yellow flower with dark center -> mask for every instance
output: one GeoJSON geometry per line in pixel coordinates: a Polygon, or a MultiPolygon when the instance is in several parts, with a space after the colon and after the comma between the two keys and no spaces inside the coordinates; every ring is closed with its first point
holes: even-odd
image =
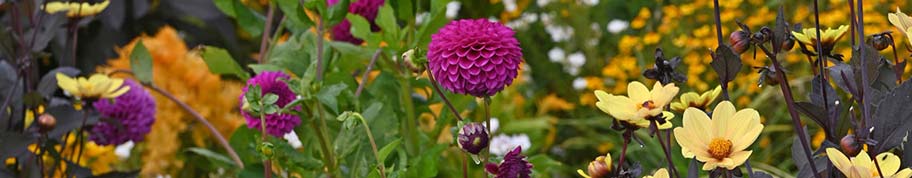
{"type": "MultiPolygon", "coordinates": [[[[912,31],[908,31],[912,28],[912,17],[911,17],[904,13],[897,6],[896,13],[890,13],[888,14],[888,18],[889,22],[895,26],[902,33],[909,39],[912,39],[912,36],[909,35],[912,34],[912,31]]],[[[910,40],[910,44],[912,44],[912,40],[910,40]]]]}
{"type": "Polygon", "coordinates": [[[764,127],[760,122],[760,117],[757,111],[749,108],[738,111],[729,101],[721,101],[714,109],[711,121],[709,116],[704,111],[694,108],[688,108],[684,113],[683,127],[674,128],[674,134],[677,141],[682,148],[682,151],[686,157],[690,154],[698,160],[705,163],[702,168],[704,170],[711,170],[718,167],[725,168],[731,170],[743,164],[753,152],[745,149],[751,145],[758,137],[764,127]]]}
{"type": "Polygon", "coordinates": [[[840,170],[847,178],[907,178],[912,177],[912,169],[908,168],[900,170],[901,159],[892,153],[887,152],[879,154],[876,158],[883,176],[879,175],[876,165],[866,152],[862,150],[857,156],[850,159],[841,152],[834,148],[826,148],[827,156],[836,168],[840,170]]]}
{"type": "Polygon", "coordinates": [[[597,157],[594,161],[590,162],[585,173],[582,169],[577,169],[577,173],[581,176],[587,178],[600,178],[609,176],[613,169],[612,160],[610,153],[609,153],[604,156],[597,157]]]}
{"type": "Polygon", "coordinates": [[[130,87],[126,86],[121,87],[124,81],[118,78],[111,78],[102,74],[94,74],[87,79],[84,77],[73,78],[61,73],[57,73],[56,77],[58,85],[68,95],[81,99],[112,98],[119,96],[129,91],[130,87]]]}
{"type": "Polygon", "coordinates": [[[797,32],[792,32],[793,36],[807,49],[812,52],[816,53],[816,51],[823,51],[825,54],[831,52],[836,42],[843,37],[844,37],[849,27],[845,25],[841,25],[839,28],[835,29],[830,28],[821,31],[821,38],[818,38],[817,35],[816,28],[807,28],[803,29],[801,33],[797,32]],[[817,50],[816,42],[818,42],[818,39],[821,43],[822,50],[817,50]]]}
{"type": "Polygon", "coordinates": [[[59,12],[66,11],[68,17],[83,17],[88,16],[95,15],[103,11],[110,4],[110,0],[105,0],[99,3],[79,2],[65,2],[59,1],[46,3],[43,9],[46,13],[53,14],[59,12]]]}
{"type": "MultiPolygon", "coordinates": [[[[601,110],[609,114],[618,120],[644,128],[649,127],[651,121],[646,118],[661,116],[667,120],[675,116],[670,112],[663,112],[664,108],[672,101],[680,89],[673,83],[667,85],[663,85],[658,82],[655,83],[652,90],[647,89],[645,85],[639,82],[635,81],[628,84],[627,90],[629,97],[609,94],[601,90],[597,90],[594,92],[598,100],[596,106],[601,110]]],[[[659,129],[667,129],[671,127],[671,122],[666,122],[659,125],[659,129]]]]}
{"type": "Polygon", "coordinates": [[[649,175],[642,177],[645,178],[669,178],[670,176],[670,175],[667,170],[668,169],[663,168],[659,168],[653,175],[649,175]]]}
{"type": "Polygon", "coordinates": [[[714,89],[700,94],[695,93],[697,92],[690,92],[682,94],[679,102],[671,103],[671,109],[678,112],[682,112],[686,109],[690,107],[694,107],[702,110],[706,110],[711,103],[718,97],[721,92],[721,88],[722,87],[718,86],[714,89]]]}

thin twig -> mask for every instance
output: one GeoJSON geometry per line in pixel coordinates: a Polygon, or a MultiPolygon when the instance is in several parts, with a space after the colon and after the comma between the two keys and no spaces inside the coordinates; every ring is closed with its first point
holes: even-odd
{"type": "Polygon", "coordinates": [[[360,118],[361,121],[369,140],[372,147],[372,151],[377,161],[381,178],[386,178],[385,171],[384,160],[381,160],[380,156],[379,155],[377,145],[373,136],[370,128],[366,120],[362,118],[360,118]]]}
{"type": "Polygon", "coordinates": [[[316,41],[317,45],[316,48],[317,52],[316,75],[316,81],[322,81],[323,77],[323,72],[324,68],[323,64],[324,56],[323,52],[324,34],[324,26],[322,18],[317,18],[317,37],[316,41]]]}
{"type": "Polygon", "coordinates": [[[363,74],[361,80],[361,81],[358,86],[354,95],[355,98],[359,97],[363,90],[363,89],[367,82],[369,75],[370,72],[373,68],[377,60],[382,53],[382,49],[377,49],[370,61],[364,72],[363,70],[363,74]]]}
{"type": "MultiPolygon", "coordinates": [[[[652,121],[652,125],[655,126],[656,131],[660,133],[655,133],[656,137],[662,148],[664,154],[666,158],[668,164],[668,168],[675,177],[680,177],[680,176],[677,172],[672,159],[671,155],[670,146],[669,144],[667,148],[666,145],[662,138],[661,130],[658,129],[659,125],[657,121],[653,119],[652,121]]],[[[668,132],[668,130],[665,131],[668,132]]]]}
{"type": "MultiPolygon", "coordinates": [[[[435,90],[435,93],[437,93],[448,107],[453,113],[458,120],[461,121],[463,120],[459,112],[453,105],[446,97],[445,95],[439,87],[437,82],[434,77],[432,72],[428,72],[428,76],[431,81],[432,82],[430,82],[435,90]]],[[[428,66],[426,65],[426,67],[430,67],[428,66]]]]}
{"type": "MultiPolygon", "coordinates": [[[[720,9],[718,0],[714,0],[714,15],[716,30],[717,39],[718,43],[718,47],[716,48],[721,48],[724,44],[723,39],[720,16],[720,9]]],[[[729,100],[730,98],[728,88],[728,83],[731,81],[720,81],[722,90],[722,99],[725,100],[729,100]]]]}
{"type": "MultiPolygon", "coordinates": [[[[858,88],[860,88],[862,93],[862,97],[866,96],[870,96],[867,92],[870,85],[868,80],[867,67],[864,65],[867,64],[867,59],[865,55],[865,48],[864,43],[859,43],[860,62],[862,65],[861,69],[862,77],[862,86],[858,88]]],[[[859,41],[863,42],[865,38],[864,33],[864,27],[863,4],[862,0],[857,0],[858,11],[857,15],[858,21],[857,19],[858,25],[857,24],[858,31],[859,41]]],[[[865,123],[872,123],[871,108],[868,107],[870,100],[862,98],[862,104],[863,112],[865,123]]],[[[879,174],[879,175],[883,175],[879,164],[875,164],[875,166],[879,174]]],[[[864,138],[868,138],[871,133],[869,130],[864,138]]],[[[877,163],[876,158],[874,163],[877,163]]],[[[853,19],[855,18],[853,15],[853,19]]]]}
{"type": "Polygon", "coordinates": [[[261,34],[260,49],[259,47],[258,61],[261,65],[262,64],[266,62],[266,56],[268,48],[268,43],[273,24],[274,17],[275,11],[275,6],[271,1],[269,4],[266,20],[266,24],[265,24],[263,32],[261,34]]]}
{"type": "MultiPolygon", "coordinates": [[[[830,118],[829,105],[829,101],[827,95],[827,91],[826,87],[829,83],[826,76],[825,65],[827,59],[825,58],[824,53],[821,42],[820,42],[822,38],[820,26],[818,0],[814,0],[815,26],[816,35],[818,39],[816,43],[817,53],[817,63],[819,72],[818,74],[820,77],[820,90],[822,91],[823,103],[823,107],[826,114],[824,114],[824,119],[829,123],[830,118]]],[[[829,54],[826,55],[829,56],[830,51],[824,51],[829,54]]],[[[773,50],[778,50],[777,48],[773,50]]]]}

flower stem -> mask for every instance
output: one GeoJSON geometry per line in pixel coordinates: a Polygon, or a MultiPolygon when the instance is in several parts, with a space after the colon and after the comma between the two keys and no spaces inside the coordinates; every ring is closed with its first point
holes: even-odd
{"type": "Polygon", "coordinates": [[[323,54],[324,32],[324,26],[322,18],[317,18],[317,28],[316,47],[317,53],[316,74],[316,81],[322,81],[323,77],[323,67],[324,69],[323,62],[323,54]]]}
{"type": "MultiPolygon", "coordinates": [[[[722,27],[720,18],[720,9],[718,0],[714,0],[714,17],[716,28],[716,32],[718,44],[717,48],[722,46],[724,45],[722,31],[722,27]]],[[[729,100],[730,96],[729,97],[728,85],[729,81],[721,81],[722,95],[722,99],[725,100],[729,100]]]]}
{"type": "Polygon", "coordinates": [[[756,46],[761,49],[772,61],[773,66],[776,73],[777,78],[779,81],[781,90],[784,96],[788,110],[792,120],[792,124],[798,135],[805,154],[806,159],[811,163],[810,166],[816,178],[820,178],[815,164],[813,164],[813,160],[808,140],[805,136],[806,134],[804,129],[802,129],[800,117],[796,108],[789,84],[783,68],[776,57],[778,55],[774,54],[779,51],[777,49],[772,52],[765,47],[761,43],[756,46]]]}
{"type": "Polygon", "coordinates": [[[362,92],[368,80],[370,72],[373,68],[374,67],[377,60],[382,53],[382,49],[377,49],[373,56],[372,57],[368,65],[363,73],[361,82],[359,84],[354,95],[355,98],[358,98],[362,92]]]}
{"type": "Polygon", "coordinates": [[[266,56],[268,48],[268,43],[273,24],[275,11],[275,5],[271,2],[269,2],[269,6],[268,8],[266,20],[266,25],[265,23],[263,31],[261,34],[260,49],[259,47],[258,61],[261,65],[267,61],[266,56]]]}
{"type": "Polygon", "coordinates": [[[373,136],[370,128],[367,122],[362,118],[360,118],[361,121],[364,129],[367,134],[367,135],[372,147],[372,151],[377,161],[378,166],[381,178],[386,178],[385,173],[385,169],[384,162],[385,161],[380,158],[375,140],[373,136]]]}
{"type": "Polygon", "coordinates": [[[401,101],[405,110],[406,117],[404,119],[406,124],[404,128],[402,128],[402,134],[405,134],[405,138],[407,145],[406,149],[410,155],[414,155],[418,153],[418,149],[420,149],[417,144],[418,134],[416,129],[416,125],[415,108],[414,103],[411,97],[412,89],[410,81],[411,80],[409,75],[403,73],[399,80],[401,87],[400,91],[401,101]]]}
{"type": "MultiPolygon", "coordinates": [[[[441,98],[448,107],[453,113],[456,118],[460,121],[464,120],[463,119],[458,111],[453,105],[447,98],[438,85],[438,84],[433,75],[431,72],[428,72],[428,76],[435,91],[441,98]]],[[[425,65],[426,68],[429,68],[429,65],[425,65]]]]}
{"type": "MultiPolygon", "coordinates": [[[[658,121],[654,120],[652,120],[652,124],[656,127],[658,133],[655,134],[658,141],[659,142],[665,156],[668,164],[668,168],[675,177],[680,177],[677,172],[672,159],[670,148],[671,150],[671,145],[666,146],[665,141],[664,143],[662,135],[661,130],[658,130],[658,125],[659,127],[658,121]]],[[[670,132],[667,129],[666,132],[670,132]]]]}
{"type": "Polygon", "coordinates": [[[323,129],[329,129],[326,123],[323,110],[321,106],[323,106],[317,101],[314,108],[318,115],[317,119],[321,125],[317,126],[315,121],[313,126],[317,127],[318,137],[320,137],[322,149],[324,149],[324,155],[328,158],[329,162],[329,167],[328,171],[334,174],[337,167],[337,163],[335,159],[334,151],[329,148],[329,137],[326,137],[323,129]]]}
{"type": "Polygon", "coordinates": [[[468,154],[467,152],[463,152],[462,157],[462,166],[463,178],[468,178],[468,170],[467,166],[468,162],[468,154]]]}
{"type": "MultiPolygon", "coordinates": [[[[261,135],[260,140],[261,138],[261,144],[266,143],[267,141],[267,132],[266,127],[265,114],[261,111],[259,114],[261,130],[261,135]]],[[[269,155],[267,155],[263,162],[264,166],[264,177],[267,178],[271,178],[271,164],[269,155]]],[[[260,108],[264,108],[265,107],[262,102],[258,104],[260,108]]]]}
{"type": "MultiPolygon", "coordinates": [[[[829,51],[824,51],[820,42],[816,43],[817,54],[818,58],[817,59],[818,70],[819,70],[818,74],[821,78],[820,83],[823,99],[824,97],[823,107],[825,112],[824,117],[825,120],[829,120],[829,104],[827,99],[827,91],[824,86],[829,84],[826,73],[826,66],[825,64],[827,60],[823,53],[829,53],[829,51]]],[[[820,39],[822,39],[821,31],[820,26],[818,0],[814,0],[815,25],[816,36],[820,39]]]]}
{"type": "Polygon", "coordinates": [[[324,165],[324,170],[327,175],[332,175],[331,173],[332,165],[334,165],[334,160],[332,150],[330,150],[324,134],[322,129],[318,125],[317,121],[312,119],[312,123],[310,125],[314,130],[314,131],[317,135],[318,140],[320,144],[323,155],[324,162],[328,163],[324,165]]]}
{"type": "Polygon", "coordinates": [[[632,134],[632,129],[628,128],[625,128],[625,132],[622,134],[623,138],[622,152],[621,153],[618,164],[618,170],[623,170],[621,169],[624,165],[624,163],[626,155],[628,145],[629,145],[632,134]]]}
{"type": "MultiPolygon", "coordinates": [[[[492,140],[493,134],[491,129],[491,125],[490,106],[491,100],[490,96],[486,96],[488,97],[484,97],[484,108],[486,123],[485,125],[487,130],[488,136],[488,141],[492,140]]],[[[491,145],[487,146],[483,162],[487,163],[491,154],[490,155],[490,151],[491,145]]],[[[487,171],[483,171],[486,175],[487,178],[487,171]]]]}

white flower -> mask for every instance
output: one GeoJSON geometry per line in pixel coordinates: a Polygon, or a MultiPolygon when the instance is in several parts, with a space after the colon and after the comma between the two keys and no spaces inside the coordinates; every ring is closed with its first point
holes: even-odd
{"type": "Polygon", "coordinates": [[[576,52],[574,53],[569,55],[567,58],[570,65],[570,66],[575,67],[579,67],[583,66],[586,62],[586,58],[584,54],[581,52],[576,52]]]}
{"type": "Polygon", "coordinates": [[[563,61],[565,59],[566,55],[563,49],[562,49],[558,47],[555,47],[548,51],[548,56],[550,61],[555,62],[563,61]]]}
{"type": "Polygon", "coordinates": [[[528,150],[531,146],[531,142],[529,137],[525,134],[514,135],[510,135],[500,134],[491,139],[489,152],[495,155],[502,156],[506,154],[507,152],[511,151],[518,146],[522,147],[522,150],[528,150]]]}
{"type": "Polygon", "coordinates": [[[579,0],[581,1],[577,1],[583,4],[584,5],[590,6],[594,6],[598,4],[599,2],[599,0],[579,0]]]}
{"type": "Polygon", "coordinates": [[[577,90],[581,90],[585,89],[588,84],[586,80],[584,78],[578,77],[572,82],[572,84],[573,88],[577,90]]]}
{"type": "Polygon", "coordinates": [[[450,19],[452,19],[456,17],[461,7],[461,3],[457,1],[452,1],[448,3],[447,2],[445,16],[450,19]]]}
{"type": "Polygon", "coordinates": [[[553,1],[551,0],[537,0],[536,3],[539,7],[543,7],[551,3],[553,1]]]}
{"type": "Polygon", "coordinates": [[[557,42],[566,41],[570,39],[573,35],[573,31],[572,27],[567,26],[551,25],[546,25],[545,29],[551,36],[553,41],[557,42]]]}
{"type": "MultiPolygon", "coordinates": [[[[492,117],[490,121],[491,125],[490,128],[490,132],[489,134],[493,133],[497,132],[497,131],[499,127],[499,121],[496,117],[492,117]]],[[[487,122],[483,122],[481,123],[487,127],[487,122]]]]}
{"type": "Polygon", "coordinates": [[[629,22],[623,20],[615,19],[611,21],[610,21],[608,25],[607,26],[607,30],[611,33],[616,34],[621,32],[625,30],[629,27],[629,22]]]}
{"type": "Polygon", "coordinates": [[[134,146],[135,145],[133,141],[129,141],[122,144],[116,146],[114,152],[117,157],[122,160],[125,159],[129,158],[131,154],[131,151],[134,146]]]}
{"type": "Polygon", "coordinates": [[[291,148],[297,149],[302,147],[302,144],[299,139],[297,134],[293,131],[288,133],[287,133],[282,137],[293,147],[291,148]]]}
{"type": "Polygon", "coordinates": [[[552,14],[548,13],[543,13],[539,15],[539,16],[543,24],[547,26],[552,24],[554,16],[552,14]]]}
{"type": "Polygon", "coordinates": [[[417,24],[421,24],[429,17],[429,13],[427,12],[420,12],[415,16],[416,20],[415,18],[417,24]]]}
{"type": "Polygon", "coordinates": [[[527,23],[533,23],[538,20],[538,14],[532,13],[523,13],[521,16],[522,21],[526,22],[527,23]]]}
{"type": "Polygon", "coordinates": [[[516,10],[517,8],[516,0],[503,0],[504,7],[507,12],[511,12],[516,10]]]}

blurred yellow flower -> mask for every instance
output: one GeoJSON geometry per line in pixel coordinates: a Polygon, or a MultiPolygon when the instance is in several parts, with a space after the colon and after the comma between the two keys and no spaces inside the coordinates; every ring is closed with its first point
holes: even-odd
{"type": "Polygon", "coordinates": [[[759,114],[756,110],[749,108],[740,110],[736,112],[736,108],[728,101],[722,101],[715,108],[712,115],[712,120],[704,111],[694,108],[688,108],[684,113],[683,127],[674,128],[674,134],[677,141],[682,148],[682,153],[687,157],[691,155],[700,161],[705,163],[702,168],[704,170],[711,170],[718,167],[722,167],[731,170],[744,163],[748,159],[752,151],[744,150],[755,141],[764,127],[761,123],[759,114]]]}
{"type": "Polygon", "coordinates": [[[642,177],[645,178],[669,178],[670,176],[666,168],[661,168],[657,170],[654,175],[649,175],[642,177]]]}
{"type": "Polygon", "coordinates": [[[99,3],[79,2],[68,2],[58,1],[46,3],[43,8],[46,13],[53,14],[59,12],[66,11],[68,17],[83,17],[88,16],[95,15],[99,13],[105,9],[110,4],[110,0],[105,0],[99,3]]]}
{"type": "Polygon", "coordinates": [[[686,109],[690,107],[694,107],[705,111],[712,102],[720,95],[721,91],[721,86],[717,86],[714,90],[707,91],[701,94],[697,94],[696,92],[691,92],[685,93],[680,96],[680,102],[671,103],[671,109],[678,112],[682,112],[686,109]]]}
{"type": "MultiPolygon", "coordinates": [[[[639,126],[640,127],[649,127],[650,121],[646,119],[649,117],[662,116],[667,119],[673,118],[673,114],[669,112],[663,112],[665,106],[669,104],[674,98],[680,89],[672,83],[664,86],[656,81],[652,90],[647,89],[645,85],[637,81],[632,81],[628,86],[627,90],[629,97],[609,94],[602,90],[597,90],[594,92],[599,101],[595,104],[598,108],[614,117],[615,119],[639,126]]],[[[659,126],[660,129],[666,129],[671,127],[670,122],[667,122],[659,126]]]]}
{"type": "MultiPolygon", "coordinates": [[[[912,36],[908,36],[912,33],[912,31],[907,31],[911,29],[912,29],[912,17],[909,16],[901,11],[899,7],[896,8],[896,13],[889,13],[888,16],[889,22],[895,26],[900,32],[904,34],[907,38],[912,39],[912,36]]],[[[912,44],[912,41],[910,41],[910,44],[912,44]]]]}
{"type": "Polygon", "coordinates": [[[843,37],[848,29],[848,26],[842,24],[839,28],[835,29],[830,28],[821,31],[822,38],[818,39],[817,35],[816,28],[807,28],[803,29],[801,33],[797,32],[792,32],[793,35],[801,44],[806,46],[806,48],[812,52],[816,53],[816,51],[830,52],[837,41],[843,37]],[[822,46],[823,50],[817,50],[816,42],[820,41],[822,46]]]}
{"type": "Polygon", "coordinates": [[[121,87],[124,81],[118,78],[111,78],[102,74],[94,74],[87,79],[84,77],[73,78],[61,73],[57,73],[56,76],[58,86],[68,95],[72,96],[78,99],[80,99],[114,98],[123,94],[130,90],[130,86],[121,87]]]}
{"type": "Polygon", "coordinates": [[[883,176],[880,175],[874,162],[868,155],[866,151],[862,150],[857,156],[850,159],[841,152],[834,148],[826,148],[827,156],[834,166],[849,178],[907,178],[912,177],[912,169],[908,168],[899,170],[901,161],[899,157],[891,153],[887,152],[879,154],[876,158],[878,160],[879,167],[883,174],[883,176]]]}
{"type": "Polygon", "coordinates": [[[542,114],[552,111],[564,111],[571,110],[575,108],[575,105],[557,96],[557,95],[553,93],[548,95],[539,101],[538,104],[539,107],[538,112],[539,115],[542,114]]]}
{"type": "Polygon", "coordinates": [[[613,169],[611,153],[607,153],[605,156],[601,156],[597,157],[594,161],[590,162],[585,173],[582,169],[577,169],[577,173],[581,176],[587,178],[596,178],[607,177],[612,170],[613,169]]]}

